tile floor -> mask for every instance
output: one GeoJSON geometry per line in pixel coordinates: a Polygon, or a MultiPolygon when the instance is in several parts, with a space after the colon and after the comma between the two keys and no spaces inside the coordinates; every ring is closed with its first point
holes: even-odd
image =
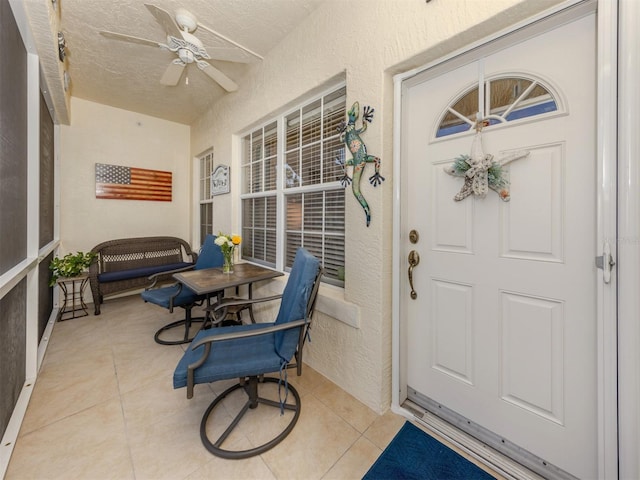
{"type": "MultiPolygon", "coordinates": [[[[308,366],[304,366],[301,378],[290,371],[289,379],[302,396],[302,413],[294,430],[281,444],[259,456],[243,460],[227,460],[216,457],[207,452],[200,441],[199,428],[201,417],[214,395],[223,391],[230,383],[221,382],[196,386],[194,398],[188,401],[185,389],[173,390],[172,374],[185,346],[160,346],[153,341],[153,334],[159,327],[180,316],[182,311],[170,315],[158,307],[144,304],[137,295],[105,302],[100,316],[90,316],[57,323],[54,330],[6,475],[6,480],[23,479],[194,479],[207,478],[236,479],[356,479],[362,477],[403,424],[404,418],[389,412],[381,417],[308,366]]],[[[232,440],[248,443],[250,434],[232,440]]]]}

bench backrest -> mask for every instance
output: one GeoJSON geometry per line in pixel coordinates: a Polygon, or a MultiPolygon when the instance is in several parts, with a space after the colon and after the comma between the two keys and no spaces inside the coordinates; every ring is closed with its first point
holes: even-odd
{"type": "Polygon", "coordinates": [[[194,260],[193,254],[189,245],[184,240],[174,237],[138,237],[140,238],[117,239],[101,243],[91,250],[98,254],[96,262],[98,273],[104,273],[145,267],[156,266],[194,260]]]}

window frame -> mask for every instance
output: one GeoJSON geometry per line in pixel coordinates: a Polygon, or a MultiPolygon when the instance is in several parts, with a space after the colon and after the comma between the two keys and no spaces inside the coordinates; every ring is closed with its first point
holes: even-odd
{"type": "MultiPolygon", "coordinates": [[[[441,141],[453,137],[467,135],[474,132],[475,121],[473,115],[467,116],[463,113],[457,112],[454,108],[460,101],[476,92],[478,97],[478,112],[488,123],[484,128],[495,129],[516,123],[532,122],[566,114],[566,103],[553,84],[549,81],[527,72],[517,71],[509,71],[484,77],[482,74],[476,81],[462,89],[448,102],[435,124],[431,137],[432,141],[441,141]],[[544,89],[549,98],[545,103],[554,102],[555,109],[514,118],[507,118],[510,114],[527,108],[514,108],[520,105],[525,104],[529,101],[527,96],[518,97],[514,103],[507,104],[502,108],[492,110],[488,104],[491,100],[491,94],[490,90],[492,85],[503,80],[517,80],[529,82],[531,90],[537,87],[544,89]],[[440,132],[447,129],[443,125],[448,115],[453,115],[467,125],[467,129],[441,134],[440,132]],[[499,113],[493,113],[493,110],[499,110],[499,113]]],[[[520,95],[526,93],[521,91],[520,95]]]]}
{"type": "MultiPolygon", "coordinates": [[[[312,95],[304,98],[294,106],[271,116],[265,121],[241,132],[237,137],[240,145],[240,167],[241,177],[240,210],[240,230],[245,236],[245,201],[260,198],[275,198],[275,263],[245,257],[241,250],[242,257],[248,261],[269,266],[288,273],[291,267],[287,265],[287,238],[291,231],[287,227],[287,199],[291,197],[322,192],[341,191],[342,225],[342,232],[327,231],[326,224],[327,202],[324,194],[322,202],[322,229],[310,231],[302,223],[300,232],[321,238],[323,265],[326,253],[326,238],[331,237],[341,238],[343,256],[346,243],[346,195],[344,186],[337,177],[331,181],[325,181],[324,175],[333,175],[324,162],[320,167],[319,182],[308,185],[287,186],[286,182],[287,154],[296,150],[300,164],[304,168],[303,148],[311,146],[319,151],[319,157],[324,160],[330,158],[326,154],[332,142],[343,150],[342,159],[346,155],[344,143],[339,142],[340,132],[336,129],[335,134],[326,134],[334,124],[326,123],[330,117],[325,115],[325,101],[333,95],[343,100],[339,107],[346,113],[347,103],[346,82],[341,82],[312,95]],[[316,102],[320,102],[320,111],[318,119],[320,131],[318,139],[304,145],[301,134],[295,147],[287,146],[287,119],[297,112],[302,112],[316,102]],[[275,123],[276,142],[275,189],[265,190],[264,180],[270,178],[264,171],[265,162],[273,157],[262,152],[259,159],[254,158],[254,137],[259,137],[264,146],[266,137],[265,132],[271,132],[275,123]],[[262,169],[260,181],[256,182],[253,176],[247,178],[247,167],[253,169],[259,162],[262,169]],[[256,183],[260,184],[259,189],[254,190],[256,183]]],[[[334,278],[325,274],[322,282],[344,288],[344,278],[334,278]]],[[[269,224],[265,210],[264,229],[269,224]]],[[[343,114],[339,120],[346,120],[343,114]]],[[[255,227],[254,221],[249,229],[255,227]]],[[[265,240],[265,249],[269,243],[265,240]]]]}
{"type": "Polygon", "coordinates": [[[211,194],[211,179],[214,169],[214,152],[212,147],[197,156],[198,178],[198,237],[202,245],[207,234],[213,234],[213,197],[211,194]],[[203,206],[208,206],[207,210],[211,213],[211,218],[204,222],[202,212],[203,206]],[[206,172],[207,160],[210,171],[206,172]],[[209,195],[205,194],[208,190],[209,195]]]}

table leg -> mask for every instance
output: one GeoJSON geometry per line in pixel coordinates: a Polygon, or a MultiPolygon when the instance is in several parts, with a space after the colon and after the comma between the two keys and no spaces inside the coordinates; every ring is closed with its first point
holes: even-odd
{"type": "MultiPolygon", "coordinates": [[[[248,305],[250,306],[248,308],[251,320],[251,321],[254,325],[256,322],[254,317],[252,305],[248,305]]],[[[248,298],[251,299],[252,299],[252,289],[253,283],[249,283],[248,286],[248,298]]]]}
{"type": "Polygon", "coordinates": [[[219,291],[215,292],[206,294],[206,300],[207,304],[205,310],[205,323],[203,328],[209,328],[219,323],[223,320],[225,315],[224,312],[220,318],[216,317],[214,310],[215,309],[215,305],[219,305],[223,297],[224,291],[219,291]],[[211,304],[211,299],[212,295],[216,295],[216,301],[214,305],[211,304]]]}

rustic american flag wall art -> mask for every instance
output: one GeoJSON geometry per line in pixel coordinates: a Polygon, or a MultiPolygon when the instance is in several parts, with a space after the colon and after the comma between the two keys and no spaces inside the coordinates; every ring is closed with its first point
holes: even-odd
{"type": "Polygon", "coordinates": [[[172,172],[96,163],[95,168],[96,198],[107,199],[146,200],[159,201],[172,201],[172,172]]]}

